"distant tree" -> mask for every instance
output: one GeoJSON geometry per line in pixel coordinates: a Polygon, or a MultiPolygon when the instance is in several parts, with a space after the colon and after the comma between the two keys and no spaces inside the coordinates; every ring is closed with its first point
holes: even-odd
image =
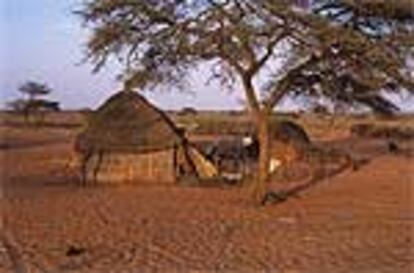
{"type": "Polygon", "coordinates": [[[38,97],[44,96],[50,94],[52,91],[50,87],[49,87],[45,84],[32,81],[28,81],[26,82],[20,86],[18,90],[22,93],[28,96],[28,101],[32,101],[36,99],[38,97]]]}
{"type": "Polygon", "coordinates": [[[32,108],[36,110],[36,111],[47,112],[56,112],[61,110],[59,102],[47,100],[45,99],[34,99],[36,100],[28,101],[27,100],[26,107],[27,108],[32,108]]]}
{"type": "Polygon", "coordinates": [[[28,81],[18,87],[18,91],[27,96],[27,99],[20,99],[16,100],[9,105],[15,109],[15,110],[23,114],[27,123],[30,121],[30,116],[34,120],[34,124],[38,125],[44,118],[44,112],[51,111],[59,111],[60,109],[59,103],[54,101],[50,101],[40,97],[43,97],[51,93],[52,89],[44,83],[40,83],[32,81],[28,81]]]}
{"type": "Polygon", "coordinates": [[[413,84],[408,74],[407,59],[412,53],[412,18],[410,14],[402,21],[393,14],[374,14],[375,19],[371,19],[372,15],[360,11],[359,1],[317,0],[306,10],[308,4],[303,1],[273,0],[198,0],[191,1],[177,0],[91,0],[85,2],[83,9],[79,12],[86,24],[93,30],[88,45],[88,56],[98,70],[107,63],[108,58],[115,57],[124,64],[125,70],[123,77],[126,89],[143,88],[149,89],[162,85],[182,85],[188,72],[205,62],[212,66],[212,77],[218,79],[222,85],[235,87],[244,93],[252,119],[256,125],[260,144],[259,175],[253,189],[253,195],[259,201],[263,196],[268,175],[270,155],[269,117],[275,107],[285,96],[292,95],[310,97],[323,97],[335,103],[348,104],[363,104],[380,111],[390,109],[384,106],[388,102],[382,95],[383,89],[398,92],[405,88],[411,92],[413,84]],[[343,10],[340,14],[336,14],[338,9],[343,10]]]}

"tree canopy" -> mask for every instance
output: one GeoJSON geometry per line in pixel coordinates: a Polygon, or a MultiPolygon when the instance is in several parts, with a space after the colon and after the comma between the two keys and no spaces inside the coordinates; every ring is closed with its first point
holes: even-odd
{"type": "Polygon", "coordinates": [[[34,100],[36,97],[46,95],[52,92],[52,90],[50,87],[43,83],[39,83],[34,81],[27,81],[20,86],[18,90],[22,93],[27,95],[29,96],[29,100],[34,100]]]}
{"type": "Polygon", "coordinates": [[[44,112],[49,111],[60,111],[59,103],[57,102],[46,99],[44,97],[52,92],[52,90],[47,84],[34,81],[26,81],[18,87],[18,91],[24,95],[28,98],[21,98],[11,101],[7,104],[9,108],[17,113],[24,114],[26,123],[29,123],[29,118],[32,117],[34,125],[40,125],[44,117],[44,112]]]}
{"type": "Polygon", "coordinates": [[[88,44],[88,55],[98,69],[105,64],[109,57],[115,57],[125,64],[124,80],[132,87],[151,87],[162,84],[181,84],[189,70],[204,62],[211,62],[213,76],[227,83],[241,82],[246,92],[246,96],[252,109],[258,109],[262,106],[270,110],[288,93],[304,96],[324,96],[337,103],[354,104],[365,104],[378,111],[391,111],[397,108],[384,98],[380,91],[400,91],[402,87],[412,92],[413,85],[407,60],[413,57],[413,13],[403,3],[389,8],[388,1],[314,0],[310,11],[295,7],[294,1],[205,0],[194,1],[174,0],[163,1],[125,0],[94,0],[86,2],[80,14],[86,23],[93,31],[88,44]],[[253,86],[253,78],[260,78],[261,87],[253,86]],[[273,70],[275,62],[282,65],[273,70]]]}

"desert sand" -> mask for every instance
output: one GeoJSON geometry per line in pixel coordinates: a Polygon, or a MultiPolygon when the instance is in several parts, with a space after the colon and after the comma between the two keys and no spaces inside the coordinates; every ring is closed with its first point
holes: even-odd
{"type": "Polygon", "coordinates": [[[96,186],[80,187],[75,184],[73,142],[74,130],[44,129],[29,133],[23,129],[3,129],[2,134],[8,144],[1,148],[3,194],[0,202],[3,218],[0,251],[0,272],[225,272],[244,272],[295,273],[304,272],[327,273],[355,272],[366,273],[414,273],[413,241],[414,237],[414,184],[413,159],[408,156],[387,153],[383,142],[363,140],[345,145],[348,150],[370,157],[370,162],[357,171],[348,170],[325,180],[282,203],[260,207],[251,203],[243,189],[235,187],[212,187],[208,188],[142,184],[119,186],[96,186]]]}

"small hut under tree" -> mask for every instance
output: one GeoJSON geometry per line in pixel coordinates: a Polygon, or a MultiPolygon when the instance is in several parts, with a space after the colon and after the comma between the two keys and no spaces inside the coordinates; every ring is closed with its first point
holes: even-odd
{"type": "Polygon", "coordinates": [[[298,161],[303,156],[306,151],[310,149],[313,145],[310,138],[302,126],[294,122],[287,120],[283,120],[281,121],[276,121],[269,125],[270,130],[269,135],[271,139],[270,150],[270,161],[269,170],[270,176],[277,169],[282,165],[287,165],[291,162],[298,161]]]}
{"type": "Polygon", "coordinates": [[[303,127],[296,123],[292,121],[286,120],[277,121],[270,125],[270,136],[272,139],[284,142],[291,142],[297,144],[307,145],[311,143],[310,138],[303,127]]]}
{"type": "Polygon", "coordinates": [[[188,143],[183,134],[173,123],[166,114],[151,104],[140,94],[130,91],[122,91],[109,98],[90,118],[87,126],[83,132],[78,136],[75,147],[82,156],[82,173],[84,182],[90,181],[108,183],[138,182],[175,182],[185,177],[208,178],[216,175],[216,171],[213,165],[188,143]]]}

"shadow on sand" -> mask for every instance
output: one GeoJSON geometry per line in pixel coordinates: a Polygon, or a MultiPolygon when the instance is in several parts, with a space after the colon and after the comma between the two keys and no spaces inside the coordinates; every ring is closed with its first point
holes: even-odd
{"type": "Polygon", "coordinates": [[[352,171],[357,171],[363,166],[371,162],[371,160],[359,160],[359,161],[350,166],[347,163],[331,171],[327,171],[323,169],[319,169],[315,173],[310,180],[306,182],[285,190],[273,191],[268,191],[263,198],[261,202],[262,206],[269,204],[279,204],[284,202],[288,200],[292,197],[299,197],[300,194],[326,180],[334,177],[344,172],[348,169],[352,171]]]}

